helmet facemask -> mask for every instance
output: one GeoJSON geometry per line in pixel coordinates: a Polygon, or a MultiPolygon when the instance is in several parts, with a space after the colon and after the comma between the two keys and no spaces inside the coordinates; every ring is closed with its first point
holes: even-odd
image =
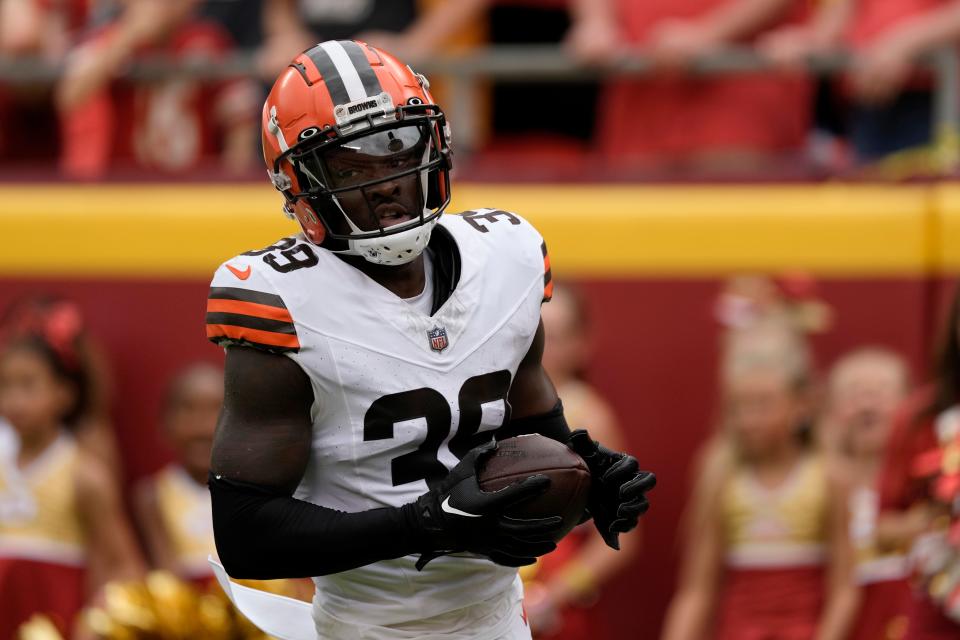
{"type": "Polygon", "coordinates": [[[310,135],[278,158],[277,167],[285,160],[291,163],[302,191],[287,195],[292,200],[305,199],[324,225],[326,232],[323,246],[334,252],[361,256],[372,263],[394,265],[410,262],[422,253],[428,242],[432,230],[449,201],[449,155],[442,113],[431,105],[412,105],[398,108],[394,117],[378,123],[372,116],[361,117],[358,122],[322,130],[306,130],[310,135]]]}

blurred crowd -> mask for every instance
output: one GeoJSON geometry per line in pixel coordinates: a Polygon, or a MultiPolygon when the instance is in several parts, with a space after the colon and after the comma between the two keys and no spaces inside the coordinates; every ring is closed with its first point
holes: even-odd
{"type": "Polygon", "coordinates": [[[720,639],[725,640],[774,639],[943,640],[960,636],[960,422],[958,418],[960,359],[960,293],[958,289],[944,324],[932,375],[918,386],[902,355],[879,345],[852,345],[820,375],[812,354],[811,339],[831,328],[832,315],[808,279],[793,277],[778,280],[750,276],[731,280],[717,302],[717,316],[723,326],[715,433],[699,454],[685,522],[685,550],[678,585],[665,621],[664,640],[720,639]]]}
{"type": "MultiPolygon", "coordinates": [[[[901,355],[883,346],[854,344],[823,369],[813,358],[811,343],[832,328],[836,318],[810,278],[795,274],[778,278],[755,275],[735,276],[722,285],[713,307],[720,335],[715,427],[696,458],[691,492],[678,539],[686,541],[676,589],[664,622],[662,640],[945,640],[960,637],[960,287],[942,323],[942,334],[930,374],[921,385],[901,355]]],[[[231,609],[214,582],[206,556],[216,554],[206,480],[215,425],[223,399],[223,370],[208,362],[187,362],[168,383],[158,423],[173,455],[171,462],[133,487],[122,487],[122,466],[108,409],[112,385],[109,365],[76,304],[60,297],[34,296],[19,300],[0,317],[0,640],[114,639],[207,637],[229,639],[262,637],[231,609]]],[[[644,536],[624,536],[620,553],[610,551],[588,524],[573,531],[554,552],[522,571],[529,622],[537,640],[586,640],[621,636],[594,606],[609,581],[630,568],[644,536]]],[[[543,361],[574,425],[584,425],[619,447],[625,435],[611,406],[584,376],[593,345],[589,308],[577,287],[559,283],[543,313],[547,342],[543,361]]],[[[268,588],[305,600],[312,596],[310,583],[280,581],[268,588]]],[[[628,637],[647,638],[649,629],[627,629],[628,637]]]]}
{"type": "MultiPolygon", "coordinates": [[[[647,56],[653,71],[643,78],[604,77],[606,81],[484,83],[473,108],[482,115],[470,137],[479,141],[473,169],[541,167],[542,177],[588,170],[621,178],[696,175],[859,174],[866,168],[915,173],[952,171],[957,132],[934,121],[935,77],[921,60],[960,41],[960,2],[941,0],[531,0],[0,0],[0,58],[7,80],[0,77],[0,168],[56,167],[65,176],[84,180],[127,174],[177,176],[258,174],[259,105],[272,80],[296,53],[324,39],[359,38],[415,63],[485,45],[558,44],[577,66],[603,68],[635,53],[647,56]],[[127,75],[132,63],[167,62],[213,67],[242,53],[246,72],[203,80],[187,73],[127,75]],[[735,47],[755,52],[768,66],[763,71],[701,75],[697,65],[735,47]],[[847,70],[826,78],[807,72],[807,60],[849,54],[847,70]],[[38,62],[57,70],[53,77],[29,77],[38,62]]],[[[436,86],[440,102],[451,110],[450,84],[436,86]]]]}

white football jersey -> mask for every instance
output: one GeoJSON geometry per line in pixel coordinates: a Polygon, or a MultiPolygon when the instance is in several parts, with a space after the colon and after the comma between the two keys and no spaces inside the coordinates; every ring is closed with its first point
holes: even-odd
{"type": "MultiPolygon", "coordinates": [[[[519,364],[529,348],[538,327],[541,303],[553,290],[546,249],[538,232],[518,215],[502,211],[486,209],[441,217],[430,246],[452,241],[459,253],[459,278],[449,298],[431,315],[426,315],[333,254],[312,245],[300,235],[284,239],[271,247],[242,254],[224,263],[215,274],[208,303],[207,335],[220,345],[241,344],[288,355],[307,373],[314,389],[312,458],[296,496],[325,507],[351,512],[410,503],[443,478],[468,450],[486,440],[509,419],[508,393],[519,364]]],[[[479,603],[512,588],[517,571],[465,554],[434,559],[421,573],[414,568],[415,556],[380,562],[316,579],[316,607],[341,620],[387,626],[427,618],[479,603]]]]}

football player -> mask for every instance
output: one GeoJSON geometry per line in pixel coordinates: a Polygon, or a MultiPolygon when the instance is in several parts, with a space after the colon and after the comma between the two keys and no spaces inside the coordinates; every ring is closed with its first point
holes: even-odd
{"type": "Polygon", "coordinates": [[[267,579],[312,576],[316,585],[312,617],[320,638],[530,638],[521,607],[521,588],[516,569],[551,551],[561,518],[519,519],[504,515],[510,505],[548,491],[549,478],[535,474],[496,492],[480,491],[476,471],[503,438],[534,432],[565,442],[587,461],[593,479],[588,512],[609,546],[618,548],[618,535],[633,529],[648,505],[645,494],[656,482],[631,456],[604,448],[582,431],[569,432],[555,389],[540,364],[544,341],[539,308],[553,290],[546,244],[532,226],[516,214],[490,208],[442,216],[450,200],[449,129],[442,110],[432,101],[427,80],[386,52],[355,41],[327,41],[300,54],[279,76],[262,109],[262,142],[270,179],[284,197],[284,211],[299,222],[302,233],[225,261],[214,276],[208,302],[207,335],[226,349],[225,402],[215,438],[210,479],[216,544],[223,564],[233,577],[267,579]]]}

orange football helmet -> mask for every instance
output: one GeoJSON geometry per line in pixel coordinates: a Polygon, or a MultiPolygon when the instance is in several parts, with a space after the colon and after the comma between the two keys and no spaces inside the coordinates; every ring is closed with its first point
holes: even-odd
{"type": "Polygon", "coordinates": [[[376,264],[403,264],[420,255],[428,243],[431,232],[450,200],[451,151],[449,145],[449,129],[443,112],[433,101],[426,78],[384,51],[356,41],[325,41],[298,55],[279,76],[265,102],[262,117],[262,147],[270,179],[284,197],[284,213],[298,221],[309,241],[339,253],[359,255],[376,264]]]}

